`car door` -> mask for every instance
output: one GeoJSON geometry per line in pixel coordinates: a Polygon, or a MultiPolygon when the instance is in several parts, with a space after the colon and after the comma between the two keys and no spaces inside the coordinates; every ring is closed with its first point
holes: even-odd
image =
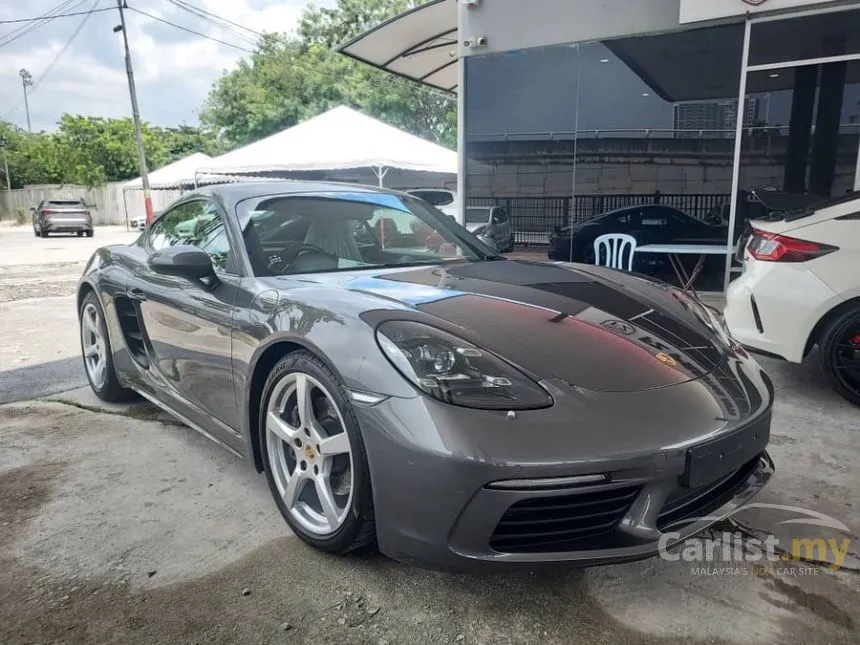
{"type": "Polygon", "coordinates": [[[149,255],[165,247],[179,244],[196,246],[208,252],[213,261],[217,279],[206,283],[157,273],[144,263],[127,282],[128,296],[139,301],[142,327],[148,341],[147,350],[150,355],[149,373],[173,400],[210,420],[217,420],[232,437],[225,437],[229,441],[239,436],[240,416],[234,392],[231,355],[232,322],[240,277],[225,225],[224,213],[210,200],[195,198],[175,206],[152,225],[144,242],[144,247],[149,255]]]}

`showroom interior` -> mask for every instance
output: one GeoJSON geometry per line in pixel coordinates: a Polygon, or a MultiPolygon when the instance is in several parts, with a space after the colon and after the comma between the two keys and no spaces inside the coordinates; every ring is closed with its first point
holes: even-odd
{"type": "MultiPolygon", "coordinates": [[[[458,93],[461,213],[467,206],[502,205],[508,210],[519,246],[547,247],[558,228],[618,211],[612,220],[635,228],[638,237],[660,239],[661,228],[693,218],[696,225],[682,229],[685,236],[722,247],[721,253],[709,255],[695,285],[700,290],[721,291],[741,269],[734,248],[749,219],[772,209],[787,209],[846,195],[858,188],[860,125],[860,3],[813,0],[644,0],[633,4],[617,0],[544,0],[534,4],[513,0],[436,0],[388,21],[342,47],[345,54],[443,91],[458,93]],[[639,211],[635,207],[653,204],[670,208],[639,211]]],[[[671,279],[664,262],[646,261],[633,269],[671,279]]],[[[572,248],[571,258],[589,262],[588,250],[572,248]]]]}

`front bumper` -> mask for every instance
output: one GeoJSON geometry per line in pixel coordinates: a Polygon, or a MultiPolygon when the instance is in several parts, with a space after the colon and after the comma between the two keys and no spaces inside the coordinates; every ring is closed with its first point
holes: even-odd
{"type": "Polygon", "coordinates": [[[809,339],[816,324],[839,300],[839,296],[822,281],[803,263],[781,263],[763,262],[747,259],[744,274],[730,283],[726,296],[727,302],[724,312],[724,319],[732,337],[747,348],[797,363],[803,362],[809,339]]]}
{"type": "MultiPolygon", "coordinates": [[[[775,469],[765,449],[769,436],[772,390],[766,386],[758,405],[739,422],[700,441],[664,445],[655,437],[653,449],[626,449],[633,445],[627,436],[610,443],[600,429],[574,440],[559,441],[559,419],[576,434],[569,410],[552,409],[519,413],[516,421],[508,420],[503,413],[459,409],[420,397],[389,400],[357,410],[366,444],[372,479],[380,550],[393,559],[416,565],[455,571],[484,571],[538,568],[543,565],[589,566],[642,559],[656,555],[663,531],[671,531],[679,541],[700,531],[744,505],[764,487],[775,469]],[[738,449],[724,468],[709,471],[704,481],[684,481],[689,472],[689,449],[726,437],[738,449]],[[560,485],[549,487],[548,482],[522,482],[567,477],[560,485]],[[581,482],[569,482],[570,477],[585,477],[581,482]]],[[[651,396],[652,406],[671,405],[668,396],[695,398],[692,384],[668,388],[651,396]]],[[[630,431],[648,434],[648,423],[642,423],[637,408],[645,398],[627,394],[630,431]]],[[[721,459],[714,454],[710,467],[721,459]]],[[[686,411],[678,408],[679,421],[686,411]]]]}

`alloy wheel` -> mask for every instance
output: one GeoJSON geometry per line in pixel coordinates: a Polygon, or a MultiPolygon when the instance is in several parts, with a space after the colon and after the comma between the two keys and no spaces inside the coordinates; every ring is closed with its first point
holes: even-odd
{"type": "Polygon", "coordinates": [[[265,424],[269,465],[276,487],[287,510],[295,522],[311,534],[324,537],[334,534],[346,521],[354,493],[353,474],[353,457],[343,418],[332,396],[319,380],[303,372],[292,372],[284,375],[274,387],[268,403],[265,424]]]}
{"type": "Polygon", "coordinates": [[[832,350],[832,367],[835,377],[847,389],[860,397],[860,318],[856,318],[844,327],[838,336],[832,350]]]}
{"type": "Polygon", "coordinates": [[[81,326],[82,344],[85,366],[91,381],[96,388],[104,387],[107,375],[106,361],[107,355],[105,343],[101,330],[101,314],[95,305],[90,302],[84,307],[81,318],[81,326]]]}

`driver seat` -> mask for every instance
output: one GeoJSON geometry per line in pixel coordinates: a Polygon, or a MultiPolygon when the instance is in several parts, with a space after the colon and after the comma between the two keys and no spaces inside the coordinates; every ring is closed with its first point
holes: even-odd
{"type": "MultiPolygon", "coordinates": [[[[364,260],[356,243],[354,233],[350,221],[340,218],[326,218],[314,217],[311,222],[304,240],[306,244],[310,244],[320,248],[335,259],[335,268],[337,268],[337,259],[343,259],[362,263],[364,260]]],[[[303,255],[320,255],[309,253],[300,255],[292,264],[297,264],[303,255]]]]}

